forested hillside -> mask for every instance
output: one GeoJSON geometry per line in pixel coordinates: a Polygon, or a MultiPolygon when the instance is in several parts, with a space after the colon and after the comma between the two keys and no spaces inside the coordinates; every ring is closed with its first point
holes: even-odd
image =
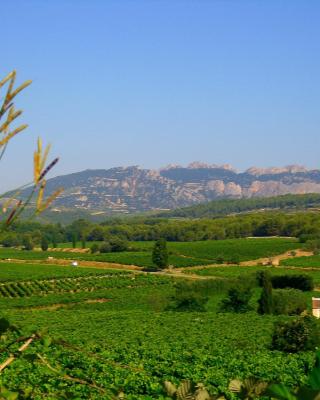
{"type": "Polygon", "coordinates": [[[290,194],[281,196],[262,198],[240,199],[230,199],[218,200],[189,207],[182,208],[171,211],[161,213],[160,216],[165,217],[180,217],[191,218],[214,217],[218,216],[257,210],[272,209],[306,209],[316,207],[320,207],[320,194],[310,194],[294,195],[290,194]]]}

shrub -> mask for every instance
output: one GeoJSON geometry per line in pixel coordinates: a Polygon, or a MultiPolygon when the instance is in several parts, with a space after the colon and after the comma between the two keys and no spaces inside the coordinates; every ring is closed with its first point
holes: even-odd
{"type": "Polygon", "coordinates": [[[23,249],[25,250],[29,250],[27,251],[33,250],[34,246],[32,242],[30,237],[29,236],[25,236],[23,239],[23,249]]]}
{"type": "Polygon", "coordinates": [[[4,247],[15,247],[20,245],[21,243],[18,237],[14,234],[9,233],[3,237],[0,242],[4,247]]]}
{"type": "Polygon", "coordinates": [[[320,238],[312,240],[307,240],[306,243],[305,248],[310,251],[318,251],[320,248],[320,238]]]}
{"type": "Polygon", "coordinates": [[[301,290],[295,289],[274,289],[273,292],[273,314],[280,315],[280,314],[287,315],[292,315],[301,314],[307,308],[307,304],[305,296],[301,290]]]}
{"type": "Polygon", "coordinates": [[[222,300],[220,307],[220,312],[230,312],[243,313],[251,310],[253,308],[248,304],[252,296],[252,291],[250,287],[244,286],[239,286],[228,289],[228,297],[222,300]]]}
{"type": "Polygon", "coordinates": [[[99,250],[99,245],[97,243],[93,243],[95,244],[92,244],[90,249],[91,251],[91,253],[97,253],[99,250]]]}
{"type": "Polygon", "coordinates": [[[201,287],[198,287],[197,282],[179,282],[176,286],[175,294],[171,298],[171,302],[167,309],[167,310],[178,311],[190,311],[202,312],[206,311],[205,306],[208,300],[208,298],[201,291],[201,287]]]}
{"type": "Polygon", "coordinates": [[[311,276],[301,274],[299,275],[287,275],[273,276],[271,279],[273,288],[277,288],[281,289],[286,288],[293,288],[298,289],[304,291],[309,291],[313,290],[314,286],[313,279],[311,276]]]}
{"type": "Polygon", "coordinates": [[[100,254],[101,253],[108,253],[112,251],[111,244],[108,242],[103,242],[99,247],[100,254]]]}
{"type": "Polygon", "coordinates": [[[275,323],[272,338],[272,349],[287,352],[293,353],[301,351],[311,350],[320,345],[320,328],[319,321],[310,316],[304,316],[288,321],[279,321],[275,323]]]}
{"type": "Polygon", "coordinates": [[[117,237],[112,237],[111,239],[110,237],[109,243],[111,247],[111,251],[114,252],[119,252],[126,251],[128,248],[128,242],[125,240],[121,238],[117,237]]]}

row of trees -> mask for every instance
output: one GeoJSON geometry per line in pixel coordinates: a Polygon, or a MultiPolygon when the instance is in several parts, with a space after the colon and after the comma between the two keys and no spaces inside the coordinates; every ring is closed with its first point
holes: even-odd
{"type": "Polygon", "coordinates": [[[233,238],[272,236],[280,236],[299,237],[302,242],[320,238],[320,215],[310,212],[288,214],[277,212],[279,213],[260,213],[214,219],[186,220],[179,220],[148,218],[136,218],[114,219],[102,224],[95,224],[83,219],[75,221],[71,225],[51,224],[44,225],[34,222],[19,222],[12,225],[9,231],[0,231],[0,244],[7,246],[21,245],[24,234],[31,235],[33,244],[40,244],[43,236],[51,243],[85,241],[95,241],[108,242],[114,236],[130,241],[141,241],[165,239],[171,241],[219,240],[233,238]]]}

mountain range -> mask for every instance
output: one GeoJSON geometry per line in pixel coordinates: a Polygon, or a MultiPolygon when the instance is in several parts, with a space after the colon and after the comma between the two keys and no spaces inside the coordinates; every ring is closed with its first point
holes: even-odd
{"type": "Polygon", "coordinates": [[[220,166],[195,162],[185,167],[173,165],[158,170],[144,169],[137,166],[111,168],[111,169],[86,170],[49,179],[47,183],[47,195],[62,186],[64,191],[55,202],[53,210],[57,212],[62,209],[83,210],[94,212],[129,213],[156,210],[168,210],[224,198],[235,199],[242,198],[267,197],[288,194],[320,193],[320,170],[309,170],[301,166],[293,165],[281,168],[259,168],[253,167],[243,172],[238,172],[228,164],[220,166]]]}

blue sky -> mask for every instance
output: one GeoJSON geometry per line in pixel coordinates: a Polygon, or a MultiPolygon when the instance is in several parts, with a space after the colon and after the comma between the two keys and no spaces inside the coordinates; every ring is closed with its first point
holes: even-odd
{"type": "Polygon", "coordinates": [[[0,31],[2,40],[0,70],[1,76],[16,68],[20,81],[33,78],[33,84],[16,103],[25,110],[24,121],[30,124],[30,129],[13,140],[0,169],[1,189],[13,187],[28,180],[31,175],[32,153],[37,135],[53,145],[52,156],[58,155],[62,158],[53,175],[89,169],[128,165],[158,168],[169,163],[186,164],[195,160],[211,163],[230,163],[240,170],[253,166],[279,166],[298,163],[318,169],[320,105],[320,2],[315,0],[226,0],[222,1],[162,0],[40,0],[2,0],[0,31]]]}

